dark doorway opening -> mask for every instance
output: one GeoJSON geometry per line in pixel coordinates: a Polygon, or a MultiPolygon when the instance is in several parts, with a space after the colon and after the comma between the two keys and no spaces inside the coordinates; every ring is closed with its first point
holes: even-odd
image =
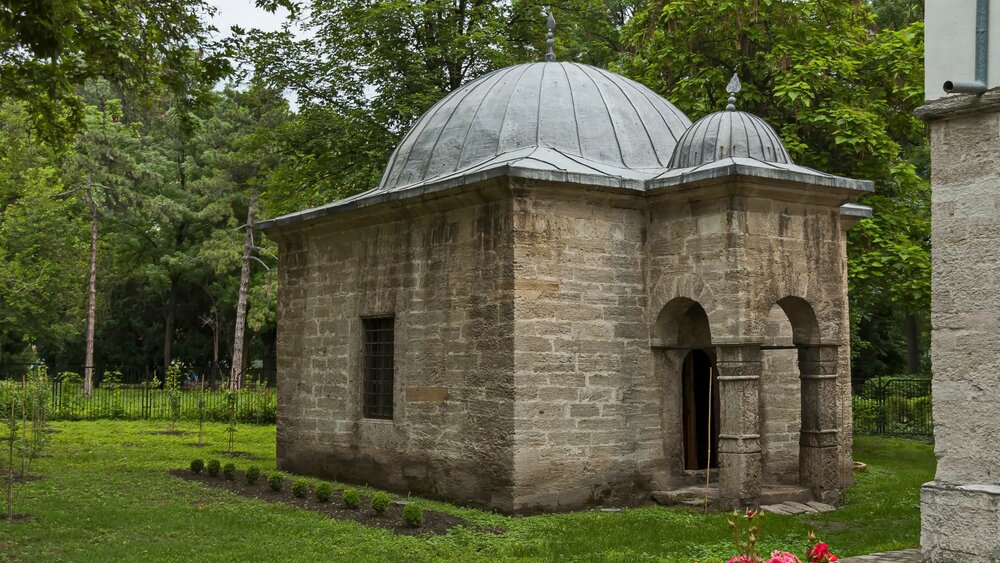
{"type": "Polygon", "coordinates": [[[692,350],[685,358],[683,365],[683,422],[685,461],[685,470],[703,470],[709,467],[718,468],[719,404],[718,382],[716,372],[708,354],[702,350],[692,350]],[[711,446],[711,458],[709,461],[709,446],[711,446]]]}

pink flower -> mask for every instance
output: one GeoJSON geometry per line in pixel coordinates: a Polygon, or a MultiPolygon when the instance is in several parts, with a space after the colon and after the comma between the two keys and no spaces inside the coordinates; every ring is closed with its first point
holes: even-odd
{"type": "Polygon", "coordinates": [[[739,555],[734,557],[727,561],[727,563],[756,563],[752,557],[745,555],[739,555]]]}
{"type": "Polygon", "coordinates": [[[771,554],[771,556],[766,563],[802,563],[800,559],[792,553],[775,550],[771,554]]]}

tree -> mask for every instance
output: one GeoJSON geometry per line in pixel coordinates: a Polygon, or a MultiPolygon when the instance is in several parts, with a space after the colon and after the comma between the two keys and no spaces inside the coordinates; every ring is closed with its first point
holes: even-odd
{"type": "Polygon", "coordinates": [[[84,271],[84,230],[75,200],[64,195],[64,180],[53,151],[33,137],[28,113],[22,103],[2,103],[0,107],[0,363],[7,361],[35,362],[42,353],[63,351],[81,331],[74,319],[81,309],[80,292],[76,289],[84,271]]]}
{"type": "Polygon", "coordinates": [[[67,175],[76,182],[75,189],[82,197],[90,221],[90,242],[84,365],[84,394],[89,397],[92,393],[95,364],[95,339],[97,308],[97,288],[99,225],[102,214],[119,212],[134,200],[135,184],[140,181],[141,169],[136,160],[140,146],[138,135],[138,123],[127,124],[123,121],[120,101],[109,97],[113,95],[107,83],[98,81],[89,85],[91,96],[97,99],[99,106],[85,107],[84,130],[77,138],[75,149],[68,159],[67,175]]]}
{"type": "MultiPolygon", "coordinates": [[[[881,301],[908,308],[916,315],[924,315],[929,305],[929,261],[929,240],[921,226],[879,237],[908,217],[926,220],[928,207],[926,183],[913,160],[924,145],[923,126],[911,113],[923,101],[922,24],[916,21],[899,29],[880,29],[871,6],[866,2],[805,0],[796,3],[767,0],[721,0],[714,2],[671,0],[647,5],[626,27],[629,55],[620,63],[624,72],[652,87],[694,118],[725,107],[725,84],[735,68],[743,83],[738,108],[758,114],[776,127],[796,162],[833,173],[875,180],[877,194],[864,201],[873,205],[876,216],[850,234],[852,305],[859,321],[875,311],[865,310],[881,301]],[[892,257],[894,274],[878,275],[879,284],[872,285],[858,274],[882,262],[872,256],[892,257]],[[861,285],[871,294],[858,299],[861,285]],[[895,278],[902,271],[916,278],[895,278]]],[[[865,349],[854,325],[855,351],[865,349]]]]}
{"type": "Polygon", "coordinates": [[[211,48],[209,33],[213,29],[205,24],[214,9],[203,0],[182,0],[167,2],[139,0],[124,4],[116,2],[89,2],[82,0],[9,0],[0,7],[0,98],[22,100],[45,139],[68,142],[83,125],[84,105],[75,89],[89,80],[104,76],[138,98],[148,97],[163,87],[193,105],[203,103],[212,85],[229,71],[228,62],[221,52],[204,53],[211,48]]]}
{"type": "Polygon", "coordinates": [[[551,5],[531,0],[504,2],[481,0],[378,1],[314,0],[303,5],[285,2],[310,37],[298,41],[289,31],[269,32],[238,30],[228,45],[246,70],[257,80],[295,93],[301,109],[297,118],[284,124],[272,138],[283,159],[268,172],[261,201],[270,215],[332,201],[376,186],[389,155],[416,119],[446,94],[474,78],[504,66],[543,59],[545,50],[545,11],[551,8],[560,24],[556,49],[559,58],[606,66],[620,53],[620,27],[639,3],[619,0],[563,0],[551,5]]]}

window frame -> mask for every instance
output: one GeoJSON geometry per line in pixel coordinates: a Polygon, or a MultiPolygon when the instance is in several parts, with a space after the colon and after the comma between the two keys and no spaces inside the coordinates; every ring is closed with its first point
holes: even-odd
{"type": "Polygon", "coordinates": [[[395,316],[390,314],[361,316],[361,319],[361,409],[361,418],[373,420],[393,420],[395,412],[394,404],[395,394],[395,316]]]}

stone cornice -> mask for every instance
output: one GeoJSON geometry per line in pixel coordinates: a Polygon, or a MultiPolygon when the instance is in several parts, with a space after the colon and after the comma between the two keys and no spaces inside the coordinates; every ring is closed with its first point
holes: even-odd
{"type": "Polygon", "coordinates": [[[1000,112],[1000,88],[995,88],[980,95],[969,94],[948,96],[927,103],[917,108],[914,113],[917,117],[929,122],[947,119],[952,119],[974,114],[986,112],[1000,112]]]}

